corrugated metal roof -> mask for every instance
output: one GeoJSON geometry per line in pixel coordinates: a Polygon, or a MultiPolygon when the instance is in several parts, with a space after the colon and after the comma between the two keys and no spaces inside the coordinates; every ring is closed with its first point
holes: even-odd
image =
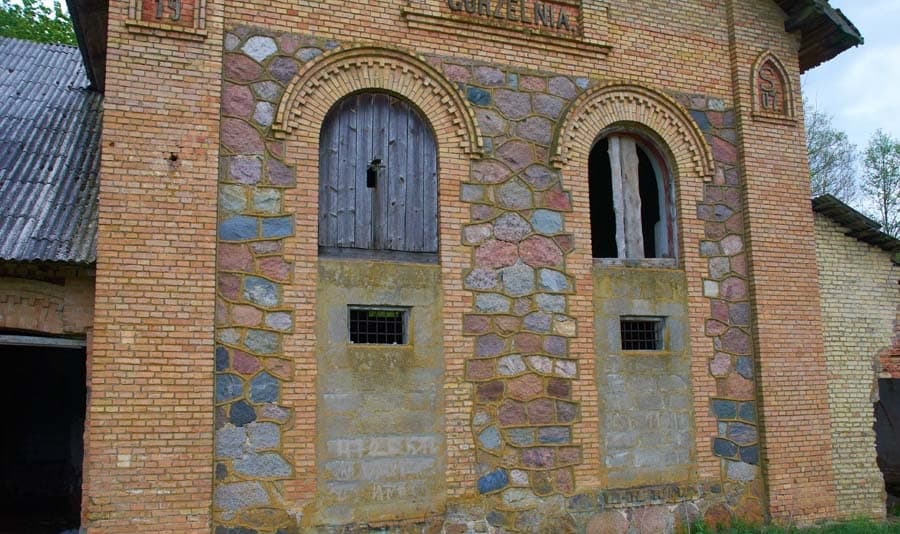
{"type": "Polygon", "coordinates": [[[845,235],[880,248],[893,254],[900,253],[900,240],[880,230],[881,225],[857,211],[830,194],[826,194],[812,199],[813,210],[829,218],[847,229],[845,235]]]}
{"type": "Polygon", "coordinates": [[[102,104],[102,95],[88,89],[89,83],[82,65],[82,57],[77,47],[42,44],[0,37],[0,259],[23,261],[50,261],[90,263],[96,260],[97,203],[102,104]]]}

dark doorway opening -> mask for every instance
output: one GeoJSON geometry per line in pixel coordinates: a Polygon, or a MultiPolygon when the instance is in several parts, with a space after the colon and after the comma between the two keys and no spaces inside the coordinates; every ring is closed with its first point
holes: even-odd
{"type": "Polygon", "coordinates": [[[900,379],[879,379],[879,401],[875,404],[876,428],[876,445],[878,465],[883,474],[887,493],[887,504],[889,508],[900,505],[900,379]]]}
{"type": "Polygon", "coordinates": [[[0,442],[0,534],[55,534],[79,527],[80,521],[84,423],[86,400],[85,349],[71,347],[0,345],[0,360],[5,378],[5,386],[0,389],[0,404],[3,408],[4,422],[3,438],[0,442]]]}

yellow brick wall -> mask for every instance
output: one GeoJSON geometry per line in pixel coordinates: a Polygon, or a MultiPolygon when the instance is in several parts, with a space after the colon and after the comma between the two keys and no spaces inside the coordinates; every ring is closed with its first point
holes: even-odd
{"type": "Polygon", "coordinates": [[[825,351],[828,376],[828,398],[832,424],[831,434],[835,475],[835,486],[838,513],[844,518],[856,515],[879,518],[885,515],[884,482],[876,462],[873,402],[877,399],[877,373],[879,353],[889,347],[894,336],[896,311],[900,305],[900,267],[893,263],[888,252],[845,235],[846,229],[826,216],[815,214],[816,254],[822,305],[825,351]]]}
{"type": "Polygon", "coordinates": [[[776,121],[754,116],[751,98],[752,65],[764,52],[773,51],[784,63],[793,88],[794,109],[801,110],[798,52],[799,36],[783,35],[784,15],[774,2],[730,1],[733,30],[731,48],[733,63],[732,79],[737,106],[743,172],[752,300],[754,307],[754,335],[758,357],[761,426],[771,515],[776,522],[809,521],[831,517],[834,513],[829,416],[821,409],[827,404],[825,363],[822,344],[812,220],[808,200],[807,160],[802,122],[776,121]]]}
{"type": "MultiPolygon", "coordinates": [[[[746,184],[746,228],[749,233],[762,385],[769,463],[768,476],[775,518],[818,519],[833,514],[831,487],[831,449],[826,430],[809,436],[797,424],[812,417],[827,430],[828,418],[812,407],[826,405],[823,364],[813,252],[801,124],[755,123],[750,112],[750,68],[760,53],[771,49],[786,63],[795,88],[799,88],[797,37],[783,32],[783,14],[772,1],[606,2],[609,54],[587,55],[558,47],[535,46],[525,38],[501,39],[478,30],[447,32],[408,25],[401,12],[406,2],[209,1],[204,11],[206,36],[154,35],[127,27],[127,2],[116,0],[110,6],[95,322],[86,460],[85,515],[90,532],[208,532],[213,485],[213,312],[215,304],[216,191],[224,30],[243,25],[331,40],[340,46],[363,42],[429,56],[432,63],[481,62],[512,68],[591,78],[594,82],[628,79],[666,93],[719,98],[726,109],[738,107],[740,122],[736,143],[742,150],[746,184]],[[796,324],[808,325],[805,336],[796,336],[796,324]]],[[[314,340],[311,296],[315,283],[315,192],[317,126],[305,128],[285,142],[288,163],[298,165],[298,184],[284,197],[297,222],[296,235],[283,252],[294,264],[294,282],[284,299],[297,309],[295,331],[283,345],[295,357],[296,378],[284,391],[295,414],[284,444],[297,476],[284,484],[285,508],[299,510],[315,491],[314,340]]],[[[470,175],[469,162],[455,151],[441,154],[442,240],[447,378],[449,488],[452,495],[470,495],[475,477],[468,414],[472,387],[461,379],[464,361],[473,354],[471,340],[461,336],[463,315],[473,304],[460,279],[472,262],[459,234],[470,213],[459,199],[459,181],[470,175]]],[[[705,225],[694,216],[704,184],[678,183],[681,263],[686,269],[699,479],[710,482],[722,481],[721,463],[709,446],[717,431],[708,406],[717,384],[707,371],[715,350],[703,327],[711,305],[702,290],[708,264],[698,251],[705,225]]],[[[578,241],[567,266],[577,285],[569,307],[579,326],[570,346],[570,355],[583,363],[575,390],[583,407],[575,435],[585,460],[577,469],[578,484],[589,486],[599,483],[598,401],[594,385],[589,243],[578,241]]],[[[573,211],[565,230],[588,236],[586,181],[564,175],[562,186],[573,194],[573,211]]]]}
{"type": "Polygon", "coordinates": [[[221,5],[207,5],[205,40],[186,40],[184,34],[152,35],[128,26],[128,1],[110,1],[109,13],[98,230],[95,328],[88,365],[90,394],[86,424],[83,524],[91,533],[118,532],[209,532],[209,513],[212,487],[213,407],[213,330],[219,93],[221,74],[221,5]]]}

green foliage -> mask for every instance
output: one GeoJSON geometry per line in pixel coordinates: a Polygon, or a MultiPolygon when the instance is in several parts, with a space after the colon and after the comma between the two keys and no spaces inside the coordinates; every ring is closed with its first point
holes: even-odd
{"type": "Polygon", "coordinates": [[[877,220],[882,226],[883,231],[894,236],[900,236],[900,140],[896,139],[879,129],[873,134],[865,151],[863,189],[871,200],[877,210],[878,216],[877,220]]]}
{"type": "Polygon", "coordinates": [[[850,143],[847,134],[833,126],[833,117],[804,101],[804,109],[806,128],[806,139],[809,162],[809,173],[813,198],[825,194],[831,194],[846,203],[852,203],[857,193],[855,170],[857,158],[857,150],[855,145],[850,143]]]}
{"type": "Polygon", "coordinates": [[[767,526],[749,525],[737,523],[727,528],[713,529],[700,522],[691,526],[689,534],[900,534],[900,522],[876,522],[865,519],[854,520],[820,526],[801,528],[789,526],[785,527],[777,526],[767,526]]]}
{"type": "Polygon", "coordinates": [[[20,0],[22,4],[8,0],[0,0],[0,36],[4,36],[45,43],[76,45],[76,40],[70,17],[62,11],[60,0],[55,0],[52,8],[45,5],[38,0],[20,0]]]}

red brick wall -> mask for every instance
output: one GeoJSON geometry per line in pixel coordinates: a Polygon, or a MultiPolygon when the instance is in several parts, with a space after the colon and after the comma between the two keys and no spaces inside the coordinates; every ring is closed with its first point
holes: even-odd
{"type": "Polygon", "coordinates": [[[209,5],[205,12],[206,38],[198,41],[180,33],[152,35],[127,25],[128,1],[110,1],[102,150],[95,322],[92,349],[86,449],[83,524],[92,532],[208,532],[212,481],[212,366],[216,191],[221,42],[221,4],[209,5]]]}
{"type": "Polygon", "coordinates": [[[812,214],[809,204],[809,187],[802,121],[772,120],[754,115],[751,99],[752,65],[761,54],[772,50],[786,65],[793,89],[794,109],[801,109],[799,70],[797,62],[798,36],[783,35],[783,14],[774,3],[732,1],[733,32],[731,45],[734,91],[737,107],[744,180],[752,300],[754,311],[754,331],[759,360],[764,455],[771,516],[777,521],[811,521],[832,516],[835,510],[826,378],[812,214]]]}

